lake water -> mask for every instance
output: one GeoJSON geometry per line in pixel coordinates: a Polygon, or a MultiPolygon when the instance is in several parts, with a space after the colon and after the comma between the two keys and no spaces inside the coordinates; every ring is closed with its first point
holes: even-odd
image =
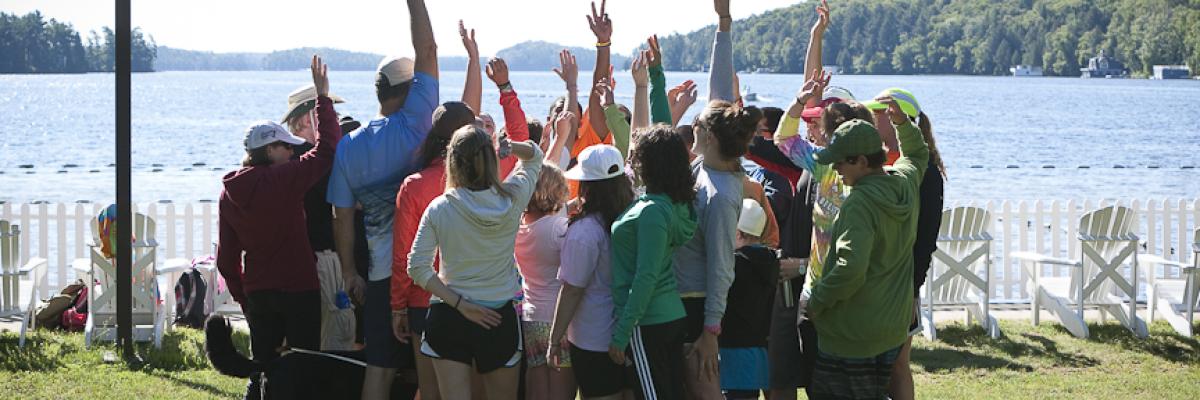
{"type": "MultiPolygon", "coordinates": [[[[1200,81],[1173,81],[941,76],[836,76],[833,81],[865,99],[887,87],[902,86],[914,92],[932,121],[948,171],[947,200],[1200,198],[1200,106],[1200,81]]],[[[133,197],[136,202],[216,200],[220,191],[220,177],[237,166],[244,154],[242,143],[245,128],[255,119],[278,119],[286,110],[286,94],[311,79],[307,71],[286,72],[170,72],[133,75],[133,197]]],[[[113,74],[87,75],[0,75],[0,202],[111,202],[114,196],[113,74]]],[[[337,110],[363,121],[376,115],[372,72],[332,72],[332,91],[350,100],[337,110]]],[[[512,80],[528,115],[544,118],[551,102],[562,93],[562,82],[551,72],[513,72],[512,80]]],[[[756,105],[785,107],[802,82],[797,75],[742,75],[742,84],[760,96],[756,105]]],[[[442,101],[460,99],[464,77],[463,72],[442,73],[442,101]]],[[[496,90],[485,78],[484,110],[502,121],[496,90]]],[[[633,87],[627,72],[618,76],[618,102],[631,104],[633,87]]],[[[706,74],[668,72],[670,85],[690,78],[700,84],[702,97],[706,92],[706,74]]],[[[687,118],[700,110],[695,105],[687,118]]]]}

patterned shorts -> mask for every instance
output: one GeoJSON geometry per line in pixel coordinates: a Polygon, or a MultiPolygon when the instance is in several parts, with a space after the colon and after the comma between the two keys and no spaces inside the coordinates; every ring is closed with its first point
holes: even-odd
{"type": "MultiPolygon", "coordinates": [[[[551,323],[534,321],[522,321],[523,336],[525,344],[526,360],[528,367],[532,368],[547,365],[548,361],[547,356],[551,331],[551,323]]],[[[559,367],[567,368],[571,367],[569,351],[569,347],[563,347],[561,354],[563,364],[559,367]]]]}
{"type": "Polygon", "coordinates": [[[897,358],[901,347],[897,347],[872,357],[862,358],[843,358],[819,351],[809,388],[809,392],[814,399],[839,399],[869,400],[886,399],[893,364],[897,358]]]}

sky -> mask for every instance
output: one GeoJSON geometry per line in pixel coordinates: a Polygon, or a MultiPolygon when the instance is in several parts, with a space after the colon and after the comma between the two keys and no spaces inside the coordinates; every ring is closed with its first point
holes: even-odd
{"type": "MultiPolygon", "coordinates": [[[[301,47],[331,47],[372,53],[402,55],[412,52],[406,2],[398,0],[236,0],[132,0],[132,24],[153,36],[159,46],[219,52],[265,52],[301,47]]],[[[590,0],[426,0],[441,55],[465,55],[457,30],[457,21],[463,19],[468,28],[475,28],[481,55],[487,56],[522,41],[543,40],[571,46],[590,47],[596,42],[585,17],[590,11],[590,0]]],[[[676,32],[684,33],[715,23],[717,18],[710,0],[611,0],[607,6],[614,25],[613,50],[626,55],[652,34],[666,35],[676,32]]],[[[85,39],[88,31],[113,25],[115,3],[105,0],[0,0],[0,11],[23,14],[38,9],[46,17],[73,24],[85,39]]],[[[735,19],[798,3],[802,0],[732,0],[731,11],[735,19]]]]}

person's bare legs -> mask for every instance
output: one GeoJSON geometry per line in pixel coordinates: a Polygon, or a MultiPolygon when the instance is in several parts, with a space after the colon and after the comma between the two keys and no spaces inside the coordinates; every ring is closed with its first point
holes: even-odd
{"type": "Polygon", "coordinates": [[[549,394],[550,379],[549,372],[550,368],[546,365],[535,367],[531,367],[527,369],[525,378],[526,384],[525,389],[527,398],[532,399],[548,399],[552,398],[549,394]]]}
{"type": "Polygon", "coordinates": [[[470,381],[473,369],[470,365],[456,361],[440,359],[431,359],[437,378],[437,385],[441,396],[448,399],[468,399],[473,397],[472,385],[465,385],[461,383],[470,381]]]}
{"type": "MultiPolygon", "coordinates": [[[[518,386],[520,372],[517,366],[508,368],[500,368],[482,375],[484,388],[487,394],[487,400],[517,400],[518,386]]],[[[447,398],[461,398],[459,397],[453,397],[447,396],[447,398]]]]}
{"type": "Polygon", "coordinates": [[[434,368],[433,359],[421,353],[420,348],[422,343],[419,336],[415,336],[410,340],[412,345],[415,357],[418,376],[418,386],[421,400],[439,400],[441,399],[436,372],[434,368]]]}
{"type": "Polygon", "coordinates": [[[365,371],[363,385],[362,399],[367,400],[387,400],[390,396],[390,391],[392,382],[395,375],[395,369],[372,366],[368,365],[365,371]]]}
{"type": "Polygon", "coordinates": [[[721,391],[719,379],[710,381],[702,377],[701,365],[701,361],[697,355],[699,353],[689,352],[693,343],[685,343],[683,353],[685,354],[684,365],[684,389],[688,399],[703,400],[724,400],[724,396],[721,391]]]}
{"type": "Polygon", "coordinates": [[[577,384],[575,380],[574,374],[571,368],[567,368],[555,369],[548,366],[544,366],[548,371],[549,384],[548,389],[549,399],[574,399],[577,393],[577,384]]]}
{"type": "MultiPolygon", "coordinates": [[[[900,351],[892,369],[888,391],[892,400],[912,400],[915,396],[915,390],[910,363],[912,336],[909,336],[900,351]]],[[[913,320],[915,321],[917,317],[917,311],[918,303],[914,301],[913,320]]]]}

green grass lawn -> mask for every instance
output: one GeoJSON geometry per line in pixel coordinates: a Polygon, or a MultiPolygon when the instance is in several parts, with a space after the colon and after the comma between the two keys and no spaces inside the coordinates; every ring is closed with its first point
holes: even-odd
{"type": "MultiPolygon", "coordinates": [[[[1164,322],[1151,325],[1151,337],[1141,341],[1116,324],[1091,325],[1092,339],[1078,340],[1052,322],[1034,328],[1024,321],[1002,321],[1003,338],[992,340],[979,328],[955,324],[941,325],[938,342],[916,339],[913,360],[918,398],[949,399],[1031,399],[1035,398],[1106,399],[1200,399],[1200,339],[1178,336],[1164,322]]],[[[203,334],[197,330],[180,329],[166,336],[162,351],[143,344],[139,349],[145,364],[132,370],[123,363],[105,363],[103,353],[116,351],[112,345],[101,345],[85,351],[81,334],[35,333],[25,349],[18,348],[16,333],[0,333],[0,398],[31,399],[83,398],[92,399],[156,399],[239,398],[244,386],[243,380],[225,377],[210,369],[203,354],[203,334]]],[[[246,352],[247,336],[238,332],[234,340],[246,352]]]]}

